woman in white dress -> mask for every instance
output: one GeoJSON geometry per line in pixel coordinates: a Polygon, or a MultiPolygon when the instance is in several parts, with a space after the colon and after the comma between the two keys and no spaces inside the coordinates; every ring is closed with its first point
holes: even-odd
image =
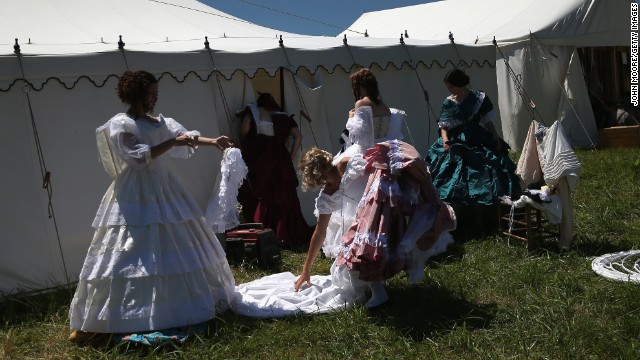
{"type": "Polygon", "coordinates": [[[93,223],[96,230],[81,271],[76,291],[70,307],[71,342],[85,342],[98,334],[140,332],[173,328],[203,322],[213,318],[217,312],[226,309],[233,297],[235,283],[223,250],[214,233],[206,226],[201,209],[182,187],[164,164],[166,156],[188,158],[198,145],[214,146],[221,150],[233,145],[227,137],[207,138],[194,131],[188,131],[175,120],[160,115],[156,117],[149,115],[158,99],[158,83],[153,75],[145,71],[126,71],[118,82],[118,97],[129,106],[126,113],[118,113],[97,130],[98,149],[105,169],[114,180],[102,200],[93,223]]]}
{"type": "MultiPolygon", "coordinates": [[[[368,68],[363,68],[350,75],[352,90],[355,100],[354,109],[349,112],[349,117],[346,123],[346,128],[349,138],[345,145],[345,150],[334,157],[333,164],[335,165],[343,159],[348,158],[357,154],[363,155],[367,149],[372,148],[374,144],[389,140],[404,140],[402,129],[404,125],[406,116],[404,111],[389,107],[383,102],[379,92],[377,80],[372,72],[368,68]]],[[[344,189],[344,197],[341,201],[341,207],[333,213],[327,225],[327,233],[322,248],[325,255],[334,259],[341,244],[342,236],[354,220],[357,205],[364,191],[368,179],[364,178],[356,179],[344,189]]]]}

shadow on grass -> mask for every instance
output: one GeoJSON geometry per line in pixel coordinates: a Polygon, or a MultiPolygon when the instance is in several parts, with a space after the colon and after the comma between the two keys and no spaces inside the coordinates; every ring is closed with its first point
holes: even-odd
{"type": "MultiPolygon", "coordinates": [[[[184,329],[184,334],[188,333],[188,337],[181,340],[179,340],[177,336],[172,339],[166,338],[154,340],[150,339],[146,343],[139,339],[137,341],[124,339],[122,334],[100,334],[88,341],[74,346],[91,348],[98,353],[104,355],[130,355],[155,358],[154,356],[180,355],[186,351],[192,343],[199,341],[206,341],[213,338],[217,332],[217,326],[218,319],[213,319],[202,324],[197,325],[198,329],[192,332],[188,329],[184,329]]],[[[139,334],[150,334],[155,331],[139,332],[139,334]]],[[[170,331],[164,333],[169,335],[170,331]]]]}
{"type": "Polygon", "coordinates": [[[539,240],[538,245],[535,249],[528,254],[531,256],[537,256],[541,255],[546,256],[550,254],[559,255],[569,255],[569,254],[581,257],[597,257],[606,254],[630,250],[634,248],[631,244],[627,246],[623,244],[615,244],[607,241],[601,240],[600,241],[587,238],[587,237],[576,235],[571,245],[566,249],[560,247],[558,240],[555,238],[547,238],[539,240]]]}
{"type": "Polygon", "coordinates": [[[422,341],[440,334],[450,332],[457,328],[474,329],[483,329],[488,328],[495,317],[499,307],[494,304],[479,304],[473,303],[443,287],[434,284],[428,285],[421,284],[401,289],[388,289],[390,301],[381,306],[370,311],[371,315],[377,324],[395,328],[397,332],[415,341],[422,341]]]}
{"type": "Polygon", "coordinates": [[[46,292],[20,292],[13,294],[4,295],[0,300],[0,318],[3,324],[10,326],[19,324],[30,321],[42,321],[53,313],[64,309],[68,310],[70,304],[75,290],[75,285],[71,286],[62,286],[47,290],[46,292]]]}
{"type": "Polygon", "coordinates": [[[446,252],[430,257],[426,264],[426,267],[433,268],[437,268],[443,265],[454,263],[462,261],[465,254],[465,249],[462,242],[455,242],[448,246],[446,252]]]}
{"type": "Polygon", "coordinates": [[[631,250],[633,245],[631,244],[612,243],[607,241],[599,241],[591,239],[581,236],[576,236],[573,244],[571,249],[581,256],[600,256],[605,254],[631,250]]]}

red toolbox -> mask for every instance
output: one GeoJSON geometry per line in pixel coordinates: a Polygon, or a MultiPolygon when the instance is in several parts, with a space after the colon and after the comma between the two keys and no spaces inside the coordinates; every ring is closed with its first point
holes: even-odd
{"type": "Polygon", "coordinates": [[[266,228],[260,223],[245,223],[227,232],[225,241],[227,258],[232,263],[241,263],[244,261],[257,261],[259,267],[271,269],[275,269],[279,267],[281,262],[281,252],[279,244],[276,238],[275,233],[272,229],[266,228]]]}

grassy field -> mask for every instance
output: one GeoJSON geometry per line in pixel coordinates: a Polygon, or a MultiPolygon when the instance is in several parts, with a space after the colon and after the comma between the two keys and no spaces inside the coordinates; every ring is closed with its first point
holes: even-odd
{"type": "MultiPolygon", "coordinates": [[[[574,242],[569,250],[560,251],[555,240],[544,241],[538,250],[529,254],[523,243],[496,237],[473,238],[454,244],[448,252],[431,261],[425,269],[426,277],[421,283],[411,285],[400,275],[388,282],[390,301],[378,309],[368,310],[362,307],[336,314],[261,320],[249,319],[227,311],[210,323],[210,333],[179,347],[152,349],[121,346],[105,349],[77,346],[68,342],[68,308],[74,289],[64,289],[33,297],[13,297],[0,304],[0,357],[8,359],[136,359],[140,358],[237,359],[337,359],[341,358],[410,359],[640,359],[640,285],[611,281],[597,275],[590,268],[594,257],[607,253],[638,248],[640,241],[640,150],[606,150],[582,150],[577,152],[583,167],[581,177],[573,195],[576,225],[574,242]]],[[[284,251],[282,270],[299,273],[305,254],[284,251]]],[[[251,266],[233,267],[238,284],[255,279],[267,273],[251,266]]],[[[328,273],[330,260],[318,259],[314,273],[328,273]]]]}

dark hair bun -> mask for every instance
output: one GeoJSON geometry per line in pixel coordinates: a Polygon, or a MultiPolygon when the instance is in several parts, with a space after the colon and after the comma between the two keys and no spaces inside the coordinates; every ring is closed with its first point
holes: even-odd
{"type": "Polygon", "coordinates": [[[470,77],[462,70],[456,68],[456,69],[451,70],[446,74],[444,78],[444,82],[448,83],[456,87],[463,87],[469,85],[470,81],[470,77]]]}

